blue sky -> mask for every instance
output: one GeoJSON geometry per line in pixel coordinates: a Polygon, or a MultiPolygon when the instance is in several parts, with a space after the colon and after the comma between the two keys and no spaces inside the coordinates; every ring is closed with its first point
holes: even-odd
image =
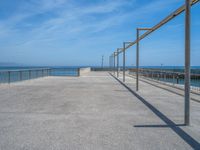
{"type": "MultiPolygon", "coordinates": [[[[59,66],[82,65],[101,65],[101,56],[105,55],[105,63],[108,64],[108,59],[112,52],[122,45],[122,41],[131,41],[135,40],[135,29],[138,27],[151,27],[160,21],[173,11],[182,5],[185,0],[169,0],[165,1],[161,0],[0,0],[0,62],[8,62],[26,65],[55,65],[59,66]]],[[[141,65],[153,65],[153,66],[162,64],[166,66],[180,65],[184,65],[184,13],[157,31],[141,41],[141,65]]],[[[200,33],[200,2],[192,8],[192,65],[200,65],[200,45],[199,47],[200,39],[199,37],[200,33]]],[[[135,45],[127,51],[127,65],[135,65],[135,45]]]]}

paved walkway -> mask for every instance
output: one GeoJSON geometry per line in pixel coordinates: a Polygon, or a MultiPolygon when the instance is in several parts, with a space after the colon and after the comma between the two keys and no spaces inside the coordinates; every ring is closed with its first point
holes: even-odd
{"type": "Polygon", "coordinates": [[[140,85],[141,90],[137,93],[135,92],[135,80],[131,78],[127,77],[126,85],[116,79],[106,72],[92,72],[87,75],[79,77],[48,77],[6,85],[0,85],[0,149],[4,150],[25,149],[38,149],[42,150],[51,149],[66,150],[89,149],[94,150],[138,149],[185,149],[200,148],[200,104],[193,101],[191,103],[191,126],[187,127],[183,125],[183,114],[184,108],[183,97],[178,95],[143,82],[140,85]]]}
{"type": "MultiPolygon", "coordinates": [[[[168,91],[179,95],[184,97],[184,87],[181,87],[184,85],[180,86],[182,85],[174,85],[174,86],[169,83],[162,81],[164,82],[156,81],[158,80],[153,80],[149,78],[143,77],[139,77],[139,81],[140,80],[146,83],[153,85],[155,87],[161,88],[168,91]]],[[[200,95],[199,91],[195,91],[193,90],[190,95],[192,101],[195,101],[200,103],[200,95]]],[[[133,76],[134,75],[125,74],[128,76],[132,78],[136,79],[135,75],[133,76]]]]}

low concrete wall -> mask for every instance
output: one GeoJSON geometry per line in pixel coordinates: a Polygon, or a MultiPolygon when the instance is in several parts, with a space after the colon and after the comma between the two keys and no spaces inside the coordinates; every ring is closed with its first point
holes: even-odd
{"type": "Polygon", "coordinates": [[[113,69],[109,67],[103,67],[105,68],[99,67],[93,67],[92,66],[91,71],[111,71],[113,69]]]}
{"type": "Polygon", "coordinates": [[[80,68],[79,71],[79,75],[81,76],[86,74],[90,72],[91,72],[91,68],[89,67],[87,68],[80,68]]]}
{"type": "MultiPolygon", "coordinates": [[[[114,70],[113,66],[112,68],[108,67],[103,67],[105,68],[99,67],[93,67],[92,66],[91,71],[114,71],[114,70]]],[[[120,68],[118,69],[122,71],[123,69],[121,66],[120,68]]],[[[128,69],[127,67],[125,70],[127,71],[128,69]]],[[[114,69],[117,71],[117,68],[114,69]]]]}

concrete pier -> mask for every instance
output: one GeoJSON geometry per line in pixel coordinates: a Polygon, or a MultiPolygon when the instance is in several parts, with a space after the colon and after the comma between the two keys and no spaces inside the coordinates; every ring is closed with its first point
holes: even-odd
{"type": "Polygon", "coordinates": [[[107,72],[90,72],[78,77],[46,77],[33,80],[19,82],[8,85],[0,85],[0,149],[5,150],[37,149],[44,150],[48,149],[69,150],[111,150],[156,149],[178,149],[182,150],[187,149],[200,149],[200,103],[191,100],[191,126],[184,126],[184,99],[182,96],[152,85],[146,82],[140,81],[140,91],[135,93],[135,79],[127,76],[125,85],[122,81],[122,75],[117,79],[107,72]]]}

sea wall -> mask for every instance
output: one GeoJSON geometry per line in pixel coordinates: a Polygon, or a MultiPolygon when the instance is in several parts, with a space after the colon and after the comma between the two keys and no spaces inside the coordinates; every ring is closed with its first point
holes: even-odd
{"type": "Polygon", "coordinates": [[[89,67],[87,68],[80,68],[79,71],[79,75],[81,76],[86,74],[90,72],[91,72],[91,68],[89,67]]]}

